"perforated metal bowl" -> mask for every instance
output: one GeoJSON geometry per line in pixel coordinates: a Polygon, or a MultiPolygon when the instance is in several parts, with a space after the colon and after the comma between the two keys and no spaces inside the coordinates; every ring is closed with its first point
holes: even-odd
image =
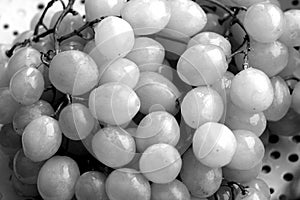
{"type": "MultiPolygon", "coordinates": [[[[295,182],[296,177],[300,174],[300,136],[288,137],[281,137],[271,134],[265,155],[263,168],[259,177],[266,181],[271,188],[272,200],[284,200],[293,199],[292,193],[296,191],[300,191],[300,180],[295,182]]],[[[18,34],[29,29],[32,17],[44,7],[49,0],[0,0],[0,43],[11,43],[18,34]]],[[[8,158],[0,152],[0,200],[20,200],[25,198],[19,197],[14,193],[9,180],[11,173],[11,171],[8,166],[8,158]]],[[[283,10],[290,8],[300,8],[300,4],[299,0],[280,0],[283,10]]],[[[82,14],[84,10],[83,5],[84,1],[80,0],[77,0],[74,8],[82,14]]],[[[51,10],[53,11],[61,9],[61,5],[58,3],[51,10]]]]}

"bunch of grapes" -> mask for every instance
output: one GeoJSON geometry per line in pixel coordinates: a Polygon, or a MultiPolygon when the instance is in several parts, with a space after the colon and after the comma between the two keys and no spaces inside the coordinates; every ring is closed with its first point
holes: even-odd
{"type": "Polygon", "coordinates": [[[12,185],[20,196],[49,200],[88,200],[266,200],[272,198],[267,183],[258,178],[266,148],[260,136],[269,132],[286,136],[296,135],[300,130],[300,55],[297,49],[300,44],[300,10],[282,11],[278,0],[115,0],[85,0],[85,17],[73,9],[74,0],[69,0],[67,4],[57,0],[51,0],[42,12],[32,19],[31,29],[19,35],[11,45],[0,44],[0,122],[3,126],[0,132],[0,147],[12,160],[11,166],[13,170],[12,185]],[[55,3],[62,3],[62,10],[49,17],[48,10],[55,3]]]}

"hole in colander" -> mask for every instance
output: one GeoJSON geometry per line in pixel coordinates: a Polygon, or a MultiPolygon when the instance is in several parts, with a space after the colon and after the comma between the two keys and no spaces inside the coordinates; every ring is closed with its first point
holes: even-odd
{"type": "Polygon", "coordinates": [[[297,6],[299,3],[299,1],[297,0],[293,0],[292,3],[293,6],[297,6]]]}
{"type": "Polygon", "coordinates": [[[262,168],[262,172],[266,174],[271,172],[271,167],[268,165],[264,165],[262,168]]]}
{"type": "Polygon", "coordinates": [[[283,194],[279,196],[279,200],[287,200],[287,196],[283,194]]]}
{"type": "Polygon", "coordinates": [[[85,2],[85,0],[81,0],[81,3],[84,4],[85,2]]]}
{"type": "Polygon", "coordinates": [[[44,9],[45,5],[43,3],[39,3],[37,6],[38,9],[40,10],[44,9]]]}
{"type": "Polygon", "coordinates": [[[288,160],[291,162],[297,162],[299,160],[299,156],[296,154],[291,154],[290,156],[289,154],[288,160]]]}
{"type": "Polygon", "coordinates": [[[272,134],[269,136],[269,142],[273,144],[277,143],[279,140],[279,136],[272,134]]]}
{"type": "Polygon", "coordinates": [[[272,188],[270,188],[270,193],[273,194],[274,193],[274,189],[272,188]]]}
{"type": "Polygon", "coordinates": [[[274,151],[270,153],[270,157],[273,159],[279,159],[280,157],[280,152],[276,151],[274,151]]]}
{"type": "Polygon", "coordinates": [[[4,29],[8,29],[9,28],[9,24],[4,24],[3,27],[4,29]]]}
{"type": "Polygon", "coordinates": [[[289,182],[293,180],[294,177],[293,174],[289,173],[285,173],[283,176],[283,178],[284,180],[289,182]]]}
{"type": "Polygon", "coordinates": [[[19,34],[18,31],[13,31],[13,35],[16,36],[19,34]]]}
{"type": "Polygon", "coordinates": [[[296,143],[300,143],[300,135],[297,135],[292,137],[292,141],[296,143]]]}

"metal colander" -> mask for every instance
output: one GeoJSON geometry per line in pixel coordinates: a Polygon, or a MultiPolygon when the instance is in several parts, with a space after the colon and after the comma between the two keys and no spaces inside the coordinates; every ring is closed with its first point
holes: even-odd
{"type": "MultiPolygon", "coordinates": [[[[266,153],[264,158],[262,171],[259,177],[266,181],[270,187],[272,196],[272,200],[286,200],[294,198],[293,196],[294,192],[298,190],[300,194],[300,169],[300,136],[286,137],[282,137],[271,134],[268,139],[269,143],[266,148],[266,153]]],[[[29,29],[31,20],[33,16],[44,8],[48,1],[46,0],[0,0],[0,43],[11,43],[18,34],[29,29]]],[[[19,197],[14,193],[9,179],[12,173],[8,166],[8,158],[0,152],[0,200],[20,200],[25,198],[19,197]]],[[[280,0],[283,10],[289,8],[300,8],[300,4],[299,0],[280,0]]],[[[76,0],[75,9],[81,13],[83,13],[84,9],[83,5],[84,1],[80,0],[76,0]]],[[[58,3],[50,10],[55,11],[61,9],[61,5],[58,3]]]]}

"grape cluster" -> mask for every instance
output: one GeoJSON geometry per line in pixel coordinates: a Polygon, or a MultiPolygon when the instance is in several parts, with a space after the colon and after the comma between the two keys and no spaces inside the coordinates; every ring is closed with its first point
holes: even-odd
{"type": "Polygon", "coordinates": [[[69,0],[67,5],[63,5],[63,10],[51,15],[47,11],[57,0],[50,0],[43,13],[37,14],[31,23],[31,29],[19,35],[11,45],[0,44],[0,122],[3,126],[0,131],[0,149],[12,159],[11,167],[13,171],[12,184],[18,194],[25,197],[64,200],[205,200],[266,200],[271,198],[269,187],[263,180],[257,178],[261,170],[266,147],[261,138],[269,132],[286,136],[296,135],[300,129],[300,55],[296,47],[300,46],[300,10],[282,11],[278,0],[115,0],[85,0],[85,18],[73,9],[74,0],[69,0]]]}

